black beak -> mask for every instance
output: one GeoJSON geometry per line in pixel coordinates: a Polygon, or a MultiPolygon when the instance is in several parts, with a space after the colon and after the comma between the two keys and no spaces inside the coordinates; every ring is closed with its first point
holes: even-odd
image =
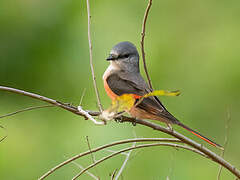
{"type": "Polygon", "coordinates": [[[113,54],[111,54],[105,59],[108,61],[113,61],[117,59],[117,56],[113,54]]]}

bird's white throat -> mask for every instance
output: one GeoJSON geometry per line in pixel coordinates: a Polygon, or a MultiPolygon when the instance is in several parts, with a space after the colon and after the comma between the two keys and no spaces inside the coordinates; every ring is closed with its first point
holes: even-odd
{"type": "Polygon", "coordinates": [[[115,71],[119,70],[119,68],[112,60],[110,64],[108,67],[105,72],[104,71],[103,77],[104,81],[113,71],[115,71]]]}

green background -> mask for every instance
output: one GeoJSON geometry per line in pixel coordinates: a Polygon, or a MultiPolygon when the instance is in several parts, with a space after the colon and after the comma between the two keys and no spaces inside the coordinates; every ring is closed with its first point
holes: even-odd
{"type": "MultiPolygon", "coordinates": [[[[225,155],[226,160],[240,169],[240,143],[239,139],[240,113],[240,53],[239,49],[240,33],[240,0],[219,1],[213,0],[192,1],[182,0],[158,1],[154,0],[147,24],[145,44],[146,59],[150,75],[155,89],[174,90],[178,89],[183,93],[178,97],[162,97],[161,99],[168,110],[184,123],[197,130],[220,144],[224,143],[227,112],[229,110],[231,117],[229,128],[228,144],[225,155]]],[[[82,0],[36,0],[32,1],[20,0],[0,0],[0,85],[13,87],[32,92],[61,101],[78,105],[84,89],[87,89],[81,105],[86,109],[97,110],[96,100],[92,83],[90,70],[87,31],[87,23],[86,2],[82,0]]],[[[135,132],[137,137],[169,137],[164,134],[139,125],[135,127],[128,123],[121,124],[113,122],[103,127],[93,125],[93,123],[59,108],[47,108],[23,113],[0,120],[0,124],[7,129],[8,138],[0,144],[0,179],[10,180],[17,179],[36,179],[55,165],[76,154],[88,150],[87,142],[85,137],[88,136],[92,147],[127,138],[133,138],[135,132]]],[[[147,2],[138,0],[126,1],[95,0],[90,2],[92,19],[91,31],[93,47],[93,57],[99,91],[104,108],[109,107],[110,101],[103,89],[102,76],[109,63],[105,60],[113,45],[121,41],[127,40],[133,42],[140,52],[141,25],[147,2]]],[[[122,179],[149,179],[158,180],[167,178],[180,180],[193,179],[197,180],[208,179],[216,179],[218,170],[217,164],[196,154],[183,150],[178,150],[168,147],[154,147],[134,151],[122,175],[122,179]]],[[[12,93],[0,92],[0,116],[23,108],[45,104],[43,102],[12,93]]],[[[103,179],[110,179],[109,175],[116,169],[120,168],[125,156],[120,155],[103,163],[90,171],[103,179]]],[[[76,165],[71,164],[57,171],[47,179],[70,179],[80,170],[76,165]]],[[[210,146],[181,128],[174,126],[176,130],[219,153],[218,149],[210,146]]],[[[91,162],[91,158],[88,157],[75,161],[85,167],[91,162]]],[[[222,179],[235,179],[227,170],[223,170],[222,179]]],[[[98,160],[109,152],[103,152],[95,155],[98,160]]],[[[83,175],[81,179],[92,179],[88,175],[83,175]]],[[[6,132],[1,128],[0,132],[1,138],[6,132]]]]}

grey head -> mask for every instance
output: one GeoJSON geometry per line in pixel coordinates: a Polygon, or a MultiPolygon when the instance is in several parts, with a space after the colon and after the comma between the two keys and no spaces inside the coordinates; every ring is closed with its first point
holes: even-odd
{"type": "Polygon", "coordinates": [[[112,65],[118,68],[123,71],[132,72],[139,72],[139,55],[135,45],[130,42],[126,41],[125,41],[117,44],[113,47],[108,58],[105,60],[111,61],[111,65],[112,65]]]}

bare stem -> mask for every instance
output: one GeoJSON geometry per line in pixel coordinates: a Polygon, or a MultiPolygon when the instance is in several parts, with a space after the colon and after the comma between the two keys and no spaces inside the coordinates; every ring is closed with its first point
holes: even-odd
{"type": "MultiPolygon", "coordinates": [[[[64,109],[69,111],[75,114],[85,117],[85,119],[89,119],[88,118],[85,114],[78,111],[77,107],[73,106],[68,103],[63,103],[59,101],[49,98],[36,94],[21,90],[9,87],[1,86],[0,85],[0,90],[14,93],[30,97],[36,99],[46,102],[55,106],[57,106],[64,109]]],[[[92,116],[97,116],[101,113],[97,112],[94,112],[92,111],[88,113],[92,116]]]]}
{"type": "Polygon", "coordinates": [[[87,5],[88,21],[88,35],[89,47],[90,63],[91,71],[92,73],[93,83],[95,91],[95,92],[97,99],[99,111],[102,112],[103,110],[102,105],[100,99],[99,93],[96,82],[96,78],[95,76],[93,64],[92,57],[92,47],[91,38],[91,34],[90,27],[91,23],[90,19],[91,21],[90,9],[89,0],[87,0],[87,5]]]}
{"type": "Polygon", "coordinates": [[[144,43],[145,33],[147,18],[152,4],[152,0],[149,0],[144,16],[143,21],[142,27],[141,38],[141,48],[143,63],[145,72],[148,80],[148,84],[151,89],[153,89],[150,77],[148,72],[145,58],[144,43]]]}
{"type": "MultiPolygon", "coordinates": [[[[126,166],[131,154],[132,150],[130,150],[126,155],[126,157],[121,167],[116,176],[115,180],[119,180],[118,179],[122,173],[124,169],[126,166]]],[[[132,147],[135,147],[136,146],[136,142],[135,141],[132,145],[132,147]]]]}
{"type": "MultiPolygon", "coordinates": [[[[86,138],[89,150],[91,152],[91,148],[90,143],[87,135],[86,138]]],[[[92,162],[95,163],[95,158],[93,153],[91,153],[91,154],[92,162]]]]}
{"type": "MultiPolygon", "coordinates": [[[[60,168],[77,159],[83,156],[90,154],[94,152],[94,153],[107,148],[118,145],[123,144],[137,142],[171,142],[182,142],[176,139],[170,138],[136,138],[134,139],[129,139],[118,141],[108,144],[104,145],[86,152],[79,154],[61,163],[50,170],[38,179],[40,180],[44,179],[54,172],[55,171],[60,168]]],[[[197,154],[199,152],[200,154],[204,156],[204,154],[200,152],[195,150],[197,154]]],[[[194,152],[194,149],[193,148],[189,148],[192,149],[194,152]]]]}
{"type": "MultiPolygon", "coordinates": [[[[0,139],[0,142],[3,142],[7,137],[7,135],[6,135],[0,139]]],[[[8,131],[4,128],[6,127],[4,127],[0,125],[0,128],[4,129],[5,131],[8,131]]]]}
{"type": "MultiPolygon", "coordinates": [[[[152,144],[149,144],[137,145],[133,147],[126,148],[116,152],[101,159],[90,165],[84,169],[78,174],[71,179],[74,180],[76,179],[85,172],[89,169],[108,159],[109,159],[117,155],[130,150],[142,148],[148,147],[159,146],[168,146],[176,148],[181,148],[189,150],[192,150],[192,148],[188,149],[190,148],[188,146],[178,145],[180,144],[164,143],[156,143],[152,144]]],[[[197,151],[192,151],[195,152],[197,151]]],[[[203,156],[205,157],[204,154],[203,156]]]]}
{"type": "MultiPolygon", "coordinates": [[[[92,173],[88,171],[86,171],[86,175],[87,174],[91,177],[96,180],[99,180],[99,178],[92,173]]],[[[85,168],[81,165],[73,161],[74,162],[70,162],[80,168],[81,170],[85,168]]]]}

